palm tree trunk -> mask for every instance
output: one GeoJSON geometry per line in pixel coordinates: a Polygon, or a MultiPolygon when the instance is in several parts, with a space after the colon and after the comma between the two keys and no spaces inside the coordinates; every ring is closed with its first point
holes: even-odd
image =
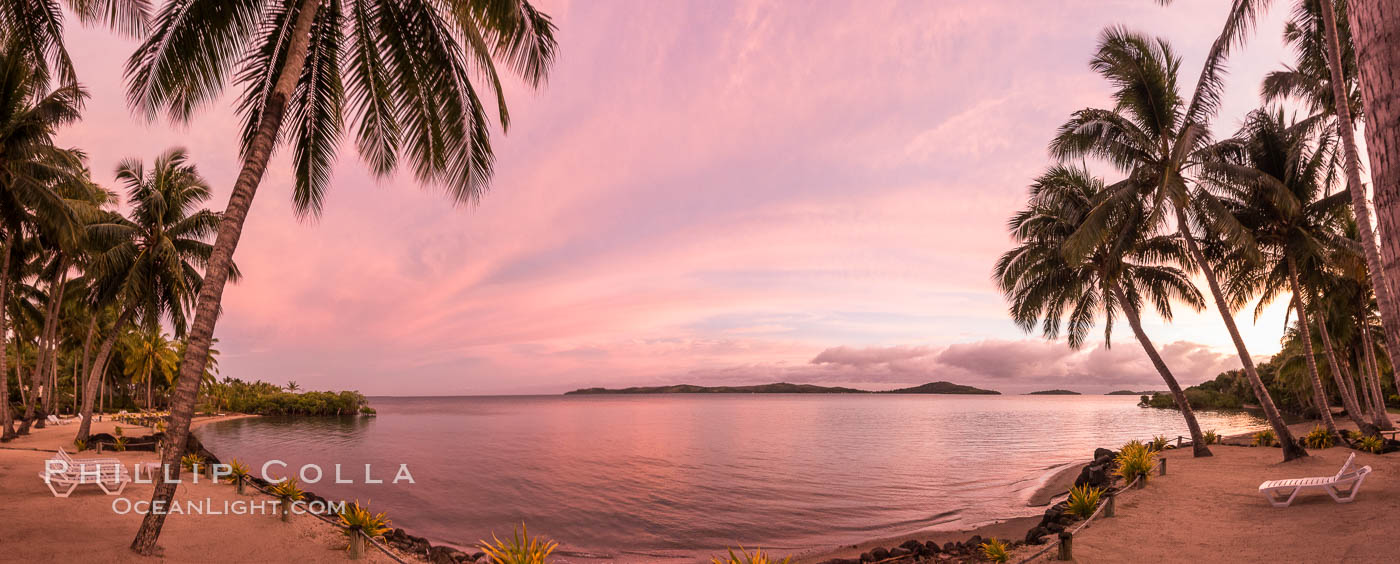
{"type": "MultiPolygon", "coordinates": [[[[1361,326],[1363,355],[1365,360],[1367,372],[1371,375],[1371,379],[1375,389],[1375,395],[1376,413],[1375,422],[1382,430],[1393,430],[1395,427],[1386,409],[1384,393],[1380,386],[1381,374],[1376,359],[1374,350],[1375,346],[1368,327],[1363,322],[1361,326]]],[[[1399,386],[1396,393],[1400,393],[1399,386]]]]}
{"type": "Polygon", "coordinates": [[[1142,328],[1139,313],[1134,305],[1128,301],[1119,284],[1114,282],[1112,289],[1124,311],[1129,323],[1142,347],[1168,387],[1187,424],[1192,440],[1194,458],[1213,456],[1206,443],[1193,411],[1182,389],[1142,328]]]}
{"type": "Polygon", "coordinates": [[[14,232],[9,232],[6,243],[0,252],[3,256],[0,260],[0,440],[10,441],[16,436],[13,427],[12,414],[10,410],[7,361],[7,352],[8,320],[6,308],[2,306],[8,302],[10,286],[11,258],[14,236],[14,232]]]}
{"type": "MultiPolygon", "coordinates": [[[[89,436],[95,396],[106,369],[107,360],[118,337],[122,328],[134,314],[134,306],[128,304],[117,318],[111,331],[99,348],[96,362],[88,378],[84,396],[82,411],[83,417],[76,436],[76,440],[86,441],[89,436]]],[[[101,385],[105,388],[105,382],[101,385]]]]}
{"type": "Polygon", "coordinates": [[[49,378],[51,358],[55,352],[56,321],[66,279],[66,260],[61,255],[58,259],[58,268],[49,284],[49,301],[45,309],[45,316],[37,347],[35,363],[31,378],[34,390],[43,389],[44,393],[33,396],[26,408],[25,432],[31,421],[36,429],[46,427],[46,417],[53,403],[53,397],[56,391],[49,378]]]}
{"type": "Polygon", "coordinates": [[[1297,324],[1301,331],[1301,337],[1303,342],[1306,361],[1309,371],[1315,402],[1325,427],[1328,432],[1340,438],[1342,437],[1331,415],[1330,408],[1326,395],[1317,367],[1309,319],[1304,303],[1302,290],[1295,264],[1292,258],[1287,258],[1287,262],[1293,294],[1293,301],[1298,318],[1297,324]]]}
{"type": "Polygon", "coordinates": [[[1374,422],[1375,412],[1374,392],[1366,375],[1364,360],[1361,352],[1358,348],[1353,350],[1354,358],[1349,360],[1343,365],[1345,374],[1349,381],[1356,382],[1361,392],[1358,396],[1363,413],[1374,422]],[[1352,377],[1351,363],[1354,359],[1356,365],[1356,378],[1352,377]]]}
{"type": "Polygon", "coordinates": [[[1221,316],[1235,346],[1248,380],[1255,395],[1282,448],[1285,461],[1307,456],[1307,452],[1297,443],[1260,378],[1236,325],[1231,311],[1225,301],[1216,276],[1190,232],[1184,209],[1177,205],[1175,210],[1179,231],[1186,243],[1193,260],[1200,268],[1203,276],[1206,280],[1217,309],[1221,316]]]}
{"type": "Polygon", "coordinates": [[[1391,347],[1400,346],[1400,304],[1396,304],[1396,285],[1400,278],[1400,127],[1394,127],[1400,120],[1400,0],[1351,0],[1348,4],[1348,14],[1353,41],[1355,45],[1363,102],[1368,123],[1376,125],[1365,129],[1374,192],[1376,212],[1382,244],[1378,261],[1372,264],[1372,270],[1389,286],[1384,290],[1377,289],[1378,298],[1385,291],[1390,299],[1381,303],[1381,317],[1391,347]]]}
{"type": "MultiPolygon", "coordinates": [[[[1348,369],[1337,356],[1323,315],[1319,312],[1316,316],[1319,333],[1334,381],[1338,382],[1339,388],[1345,385],[1342,395],[1348,416],[1364,435],[1378,435],[1377,429],[1375,425],[1367,421],[1356,390],[1352,383],[1348,369]]],[[[1300,317],[1301,323],[1306,321],[1300,317]]]]}
{"type": "MultiPolygon", "coordinates": [[[[277,82],[263,105],[260,122],[243,160],[243,165],[222,218],[196,303],[194,320],[191,326],[178,384],[172,396],[170,421],[167,436],[172,447],[166,450],[162,463],[179,475],[179,459],[186,451],[190,425],[203,373],[207,365],[209,349],[232,259],[254,196],[267,167],[287,106],[306,61],[312,24],[321,5],[321,0],[301,0],[283,65],[277,74],[277,82]]],[[[148,556],[153,555],[166,516],[164,512],[147,512],[130,547],[136,553],[148,556]]],[[[154,489],[151,506],[169,507],[176,490],[173,480],[163,480],[154,489]]]]}
{"type": "MultiPolygon", "coordinates": [[[[1362,181],[1360,160],[1355,140],[1356,133],[1350,108],[1340,52],[1340,41],[1336,22],[1334,1],[1325,0],[1320,7],[1327,44],[1327,52],[1330,80],[1334,98],[1334,108],[1344,152],[1345,166],[1353,213],[1357,222],[1358,230],[1379,307],[1382,313],[1382,322],[1388,342],[1400,342],[1400,306],[1395,300],[1391,274],[1383,268],[1375,231],[1372,226],[1365,186],[1362,181]]],[[[1394,121],[1373,121],[1374,124],[1394,124],[1394,121]]],[[[1394,19],[1398,15],[1393,12],[1389,15],[1394,19]]]]}

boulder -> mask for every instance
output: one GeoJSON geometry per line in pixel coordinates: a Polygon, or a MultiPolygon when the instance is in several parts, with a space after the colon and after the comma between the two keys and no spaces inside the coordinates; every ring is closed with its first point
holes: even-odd
{"type": "Polygon", "coordinates": [[[1045,542],[1042,537],[1048,534],[1047,530],[1041,526],[1037,526],[1028,531],[1025,538],[1025,543],[1031,545],[1039,545],[1045,542]]]}
{"type": "Polygon", "coordinates": [[[914,553],[917,553],[923,550],[923,544],[916,540],[910,539],[901,544],[900,547],[904,548],[914,553]]]}
{"type": "Polygon", "coordinates": [[[434,564],[457,564],[468,561],[468,555],[457,549],[445,546],[434,546],[428,549],[428,560],[434,564]]]}
{"type": "Polygon", "coordinates": [[[979,535],[975,535],[966,542],[966,546],[972,549],[977,549],[984,542],[983,538],[979,535]]]}
{"type": "Polygon", "coordinates": [[[883,548],[875,548],[870,552],[876,561],[883,560],[890,557],[890,553],[887,549],[883,548]]]}
{"type": "Polygon", "coordinates": [[[925,547],[925,551],[930,554],[936,554],[942,551],[941,546],[934,541],[931,540],[926,542],[925,547]]]}
{"type": "Polygon", "coordinates": [[[843,558],[834,558],[822,562],[819,564],[860,564],[861,561],[857,559],[843,558]]]}
{"type": "Polygon", "coordinates": [[[1106,457],[1111,459],[1116,457],[1116,453],[1110,449],[1104,448],[1099,448],[1094,451],[1093,457],[1096,461],[1106,457]]]}
{"type": "Polygon", "coordinates": [[[865,552],[860,555],[859,560],[861,562],[874,562],[876,559],[871,552],[865,552]]]}
{"type": "Polygon", "coordinates": [[[946,542],[943,547],[943,553],[955,553],[959,550],[956,544],[952,542],[946,542]]]}

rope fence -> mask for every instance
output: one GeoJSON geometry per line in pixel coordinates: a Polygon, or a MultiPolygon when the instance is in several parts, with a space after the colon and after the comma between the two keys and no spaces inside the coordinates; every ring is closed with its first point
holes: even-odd
{"type": "MultiPolygon", "coordinates": [[[[1051,551],[1058,549],[1056,560],[1067,561],[1073,559],[1072,552],[1072,545],[1073,537],[1102,515],[1108,518],[1114,517],[1116,509],[1116,497],[1121,491],[1145,486],[1146,474],[1139,476],[1119,490],[1110,492],[1091,515],[1072,529],[1068,529],[1060,532],[1056,540],[1048,543],[1038,551],[1019,560],[1017,564],[1027,564],[1037,560],[1051,551]]],[[[1166,474],[1166,459],[1159,457],[1153,468],[1158,469],[1158,476],[1166,474]]],[[[1176,440],[1176,448],[1192,445],[1191,441],[1183,441],[1183,436],[1178,436],[1176,440]]]]}

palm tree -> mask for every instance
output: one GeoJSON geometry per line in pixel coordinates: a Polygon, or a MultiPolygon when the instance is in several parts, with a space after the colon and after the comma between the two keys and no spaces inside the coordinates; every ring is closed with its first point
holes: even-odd
{"type": "MultiPolygon", "coordinates": [[[[1374,288],[1389,344],[1400,342],[1400,307],[1392,293],[1392,286],[1383,267],[1375,231],[1372,227],[1365,185],[1362,181],[1361,167],[1352,118],[1351,106],[1356,65],[1354,49],[1350,43],[1350,29],[1344,35],[1339,28],[1336,15],[1346,16],[1346,2],[1329,0],[1302,0],[1303,4],[1313,6],[1314,10],[1320,13],[1324,32],[1330,85],[1332,89],[1332,109],[1337,120],[1337,127],[1342,143],[1348,191],[1351,195],[1352,208],[1367,264],[1373,273],[1374,288]]],[[[1382,120],[1378,125],[1387,124],[1382,120]]]]}
{"type": "MultiPolygon", "coordinates": [[[[210,189],[182,148],[175,148],[159,156],[149,172],[140,160],[126,158],[117,168],[117,181],[126,185],[130,219],[109,211],[104,220],[88,227],[88,238],[102,250],[89,259],[88,269],[92,280],[89,300],[97,307],[107,304],[116,304],[120,313],[99,347],[85,386],[83,414],[91,414],[98,382],[106,371],[106,361],[122,331],[134,320],[144,327],[156,327],[168,322],[177,337],[183,336],[188,326],[186,311],[203,281],[198,269],[207,266],[212,246],[205,241],[215,230],[221,216],[199,206],[210,196],[210,189]]],[[[85,440],[89,432],[89,417],[84,417],[76,438],[85,440]]]]}
{"type": "Polygon", "coordinates": [[[294,381],[289,381],[287,387],[286,385],[286,390],[291,393],[296,393],[300,388],[298,384],[294,381]]]}
{"type": "MultiPolygon", "coordinates": [[[[72,213],[54,186],[80,168],[77,154],[54,147],[53,137],[59,127],[77,120],[86,92],[78,85],[66,85],[50,91],[46,87],[41,71],[12,38],[0,37],[0,93],[0,239],[4,240],[0,253],[0,304],[8,303],[14,270],[18,265],[17,251],[24,236],[24,226],[35,218],[56,219],[72,213]]],[[[0,439],[9,440],[14,434],[8,403],[8,378],[0,379],[0,425],[0,439]]],[[[4,341],[9,332],[8,318],[4,307],[0,307],[0,375],[8,374],[8,360],[4,341]]]]}
{"type": "MultiPolygon", "coordinates": [[[[1394,72],[1400,65],[1400,10],[1400,0],[1350,0],[1347,11],[1349,26],[1356,49],[1364,112],[1371,124],[1400,124],[1400,73],[1394,72]]],[[[1400,318],[1400,290],[1397,286],[1400,282],[1400,128],[1387,125],[1379,125],[1365,130],[1373,182],[1378,231],[1382,236],[1378,262],[1370,262],[1376,275],[1378,289],[1383,283],[1387,288],[1376,292],[1391,295],[1391,308],[1382,305],[1381,314],[1392,352],[1399,346],[1400,318]]]]}
{"type": "Polygon", "coordinates": [[[123,344],[124,348],[123,372],[135,383],[144,383],[146,387],[146,409],[154,408],[152,386],[157,377],[168,384],[174,379],[180,359],[174,343],[157,327],[146,326],[126,334],[123,344]]]}
{"type": "Polygon", "coordinates": [[[1209,52],[1193,97],[1188,102],[1179,94],[1177,83],[1180,61],[1168,43],[1119,28],[1106,28],[1090,66],[1115,85],[1113,110],[1092,108],[1077,111],[1059,131],[1050,148],[1053,155],[1062,160],[1092,156],[1101,158],[1129,175],[1086,219],[1083,227],[1065,243],[1072,261],[1090,250],[1104,234],[1110,210],[1126,201],[1145,198],[1151,202],[1149,223],[1174,221],[1194,264],[1205,279],[1217,309],[1231,337],[1256,398],[1282,446],[1285,460],[1306,456],[1306,451],[1297,445],[1261,379],[1237,327],[1217,277],[1192,228],[1207,226],[1228,237],[1235,248],[1250,249],[1249,233],[1222,214],[1214,213],[1204,217],[1188,217],[1192,196],[1190,175],[1206,157],[1203,153],[1211,144],[1206,122],[1217,110],[1223,87],[1221,69],[1232,45],[1240,41],[1260,5],[1246,0],[1235,0],[1224,29],[1209,52]]]}
{"type": "MultiPolygon", "coordinates": [[[[337,0],[174,0],[158,12],[149,35],[128,62],[128,98],[134,108],[150,117],[162,113],[180,121],[189,120],[197,107],[218,97],[235,65],[240,68],[235,79],[244,89],[239,108],[245,120],[241,169],[218,232],[196,305],[186,357],[172,403],[169,436],[176,448],[167,450],[164,463],[173,468],[185,445],[224,286],[245,219],[279,136],[290,144],[295,175],[292,199],[301,215],[318,214],[342,129],[346,93],[360,154],[380,177],[392,173],[404,154],[420,183],[441,186],[456,203],[476,202],[487,188],[493,165],[488,117],[475,85],[484,82],[494,96],[502,129],[510,122],[496,65],[498,61],[534,88],[542,83],[555,55],[554,24],[525,0],[449,0],[441,2],[366,0],[345,4],[337,0]]],[[[152,555],[165,517],[160,511],[147,514],[130,548],[139,554],[152,555]]],[[[175,492],[174,484],[158,484],[151,501],[167,506],[175,492]]]]}
{"type": "MultiPolygon", "coordinates": [[[[1348,241],[1337,225],[1346,193],[1324,197],[1334,139],[1330,133],[1317,134],[1317,118],[1289,124],[1282,109],[1251,111],[1237,136],[1211,148],[1214,158],[1204,163],[1202,178],[1211,190],[1198,195],[1199,209],[1223,209],[1252,234],[1254,245],[1247,249],[1236,247],[1221,265],[1229,274],[1229,290],[1234,304],[1241,305],[1260,295],[1255,315],[1283,291],[1291,291],[1314,395],[1323,423],[1329,431],[1340,436],[1329,410],[1326,393],[1317,369],[1311,328],[1316,310],[1314,285],[1304,285],[1301,272],[1321,272],[1331,251],[1348,247],[1348,241]],[[1255,254],[1263,256],[1262,262],[1248,259],[1255,254]]],[[[1362,417],[1333,353],[1327,357],[1350,416],[1362,430],[1374,434],[1375,428],[1362,417]]],[[[1326,325],[1319,317],[1318,323],[1325,349],[1332,351],[1326,325]]]]}
{"type": "MultiPolygon", "coordinates": [[[[46,61],[64,84],[76,82],[75,72],[63,41],[63,6],[55,0],[0,0],[0,29],[10,30],[17,45],[35,61],[46,61]]],[[[69,0],[62,3],[85,23],[101,23],[128,36],[137,36],[143,33],[149,10],[149,0],[69,0]]],[[[47,77],[49,70],[41,67],[42,74],[47,77]]]]}
{"type": "Polygon", "coordinates": [[[1009,225],[1018,246],[1000,257],[995,269],[995,280],[1011,302],[1010,312],[1017,325],[1029,333],[1039,325],[1046,338],[1057,338],[1065,325],[1069,346],[1080,349],[1099,314],[1105,316],[1105,345],[1110,345],[1114,318],[1121,309],[1137,339],[1167,385],[1189,428],[1196,457],[1212,456],[1191,407],[1181,387],[1142,328],[1140,312],[1145,300],[1165,319],[1171,319],[1171,301],[1178,300],[1200,311],[1205,301],[1184,272],[1168,263],[1188,261],[1188,254],[1178,238],[1152,235],[1144,228],[1147,211],[1140,200],[1115,204],[1103,228],[1110,230],[1080,261],[1067,261],[1063,248],[1110,192],[1084,168],[1054,166],[1031,186],[1030,205],[1011,219],[1009,225]]]}

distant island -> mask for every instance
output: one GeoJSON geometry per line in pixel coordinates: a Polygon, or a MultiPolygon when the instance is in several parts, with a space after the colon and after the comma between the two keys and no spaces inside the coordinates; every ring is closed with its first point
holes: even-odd
{"type": "Polygon", "coordinates": [[[1128,395],[1133,396],[1150,395],[1161,392],[1149,391],[1142,391],[1142,392],[1126,390],[1119,390],[1117,391],[1110,392],[1104,395],[1128,395]]]}
{"type": "Polygon", "coordinates": [[[906,394],[950,394],[973,395],[999,395],[1000,392],[951,383],[943,380],[914,387],[882,391],[871,391],[840,387],[831,387],[806,384],[794,384],[785,382],[745,386],[701,386],[685,384],[668,386],[634,387],[615,389],[598,387],[584,388],[566,392],[565,395],[640,394],[707,394],[730,393],[737,394],[774,393],[801,394],[805,393],[828,394],[873,393],[906,394]]]}
{"type": "Polygon", "coordinates": [[[1050,390],[1038,391],[1028,393],[1027,395],[1081,395],[1081,393],[1069,390],[1059,389],[1054,389],[1050,390]]]}

